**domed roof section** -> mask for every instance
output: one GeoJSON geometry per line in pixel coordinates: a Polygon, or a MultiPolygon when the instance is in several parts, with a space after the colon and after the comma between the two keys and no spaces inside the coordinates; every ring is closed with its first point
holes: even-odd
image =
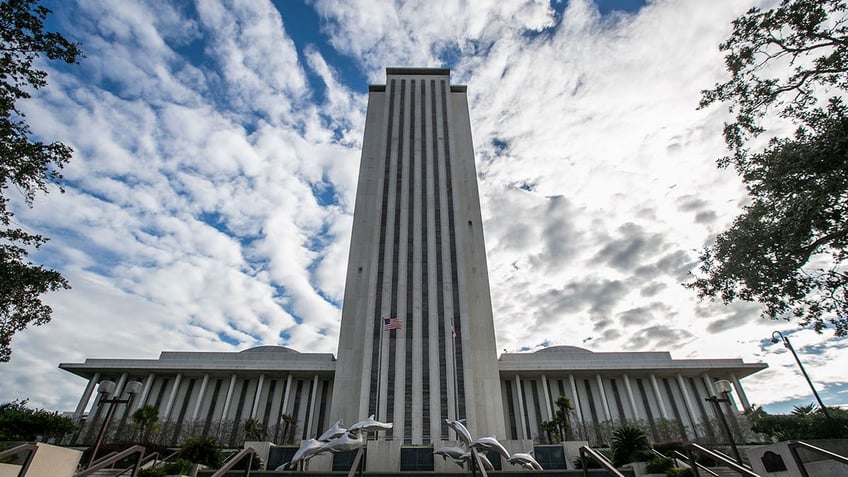
{"type": "Polygon", "coordinates": [[[287,347],[272,345],[263,345],[239,351],[242,353],[282,353],[300,353],[293,349],[287,347]]]}
{"type": "Polygon", "coordinates": [[[593,353],[592,351],[582,348],[574,346],[565,345],[553,346],[541,349],[534,353],[547,353],[552,352],[580,354],[589,354],[593,353]]]}

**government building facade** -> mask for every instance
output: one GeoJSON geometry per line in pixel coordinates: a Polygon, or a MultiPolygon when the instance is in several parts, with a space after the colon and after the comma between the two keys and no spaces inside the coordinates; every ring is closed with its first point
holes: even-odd
{"type": "MultiPolygon", "coordinates": [[[[597,353],[571,346],[552,347],[533,353],[497,353],[466,88],[450,84],[449,70],[432,68],[387,68],[387,84],[370,87],[337,356],[302,352],[279,346],[262,346],[238,352],[162,352],[157,360],[88,359],[83,363],[62,363],[59,367],[88,380],[74,415],[95,424],[103,411],[97,402],[107,396],[94,390],[104,378],[117,382],[116,395],[131,381],[141,381],[141,392],[115,413],[116,432],[129,428],[128,415],[145,404],[158,409],[162,442],[177,441],[190,435],[212,435],[226,445],[239,445],[244,439],[243,423],[251,421],[250,437],[286,445],[317,436],[338,420],[350,425],[371,415],[381,421],[393,423],[393,428],[367,443],[368,470],[454,470],[452,463],[432,458],[432,450],[456,440],[445,419],[462,419],[474,437],[496,436],[513,453],[556,442],[542,424],[556,416],[558,398],[565,395],[573,407],[566,440],[604,443],[613,427],[628,422],[643,426],[651,440],[714,439],[716,412],[704,398],[717,395],[714,382],[724,379],[732,384],[734,401],[725,405],[731,414],[750,407],[740,380],[767,366],[734,359],[672,359],[667,352],[597,353]]],[[[560,453],[537,452],[551,457],[545,468],[562,468],[560,453]]],[[[326,457],[315,465],[328,469],[345,465],[326,457]]]]}

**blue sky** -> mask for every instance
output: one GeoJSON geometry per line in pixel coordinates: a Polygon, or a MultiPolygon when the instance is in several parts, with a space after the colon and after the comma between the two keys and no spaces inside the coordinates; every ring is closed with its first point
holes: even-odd
{"type": "MultiPolygon", "coordinates": [[[[718,43],[729,33],[730,21],[755,3],[730,0],[707,2],[605,0],[560,2],[506,1],[232,1],[164,2],[83,0],[49,3],[54,12],[49,24],[83,45],[86,56],[77,66],[48,65],[50,86],[24,105],[35,133],[73,145],[75,157],[65,172],[67,193],[42,196],[30,211],[18,203],[18,221],[26,228],[53,238],[35,258],[60,270],[74,287],[47,297],[55,309],[53,323],[18,334],[0,380],[0,401],[29,397],[35,405],[72,410],[85,383],[56,369],[58,362],[77,362],[89,357],[155,358],[161,350],[237,350],[264,344],[286,345],[302,351],[335,352],[368,85],[384,83],[385,66],[450,66],[454,83],[468,86],[499,350],[520,351],[567,343],[596,351],[669,350],[675,358],[740,357],[769,363],[770,369],[744,381],[751,400],[776,413],[813,400],[788,351],[764,339],[777,329],[790,336],[828,404],[848,404],[844,373],[846,340],[759,319],[757,305],[700,302],[680,285],[696,265],[697,252],[726,227],[746,202],[744,189],[733,172],[715,169],[714,160],[724,152],[721,134],[726,108],[696,109],[700,91],[725,77],[718,43]]],[[[787,125],[774,125],[773,134],[787,133],[787,125]]]]}

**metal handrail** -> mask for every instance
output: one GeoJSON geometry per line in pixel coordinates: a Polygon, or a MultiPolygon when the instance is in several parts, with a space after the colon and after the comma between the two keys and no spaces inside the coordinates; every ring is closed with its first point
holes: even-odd
{"type": "Polygon", "coordinates": [[[92,462],[90,466],[96,465],[110,458],[118,453],[117,451],[112,451],[98,459],[92,462]]]}
{"type": "Polygon", "coordinates": [[[705,448],[693,442],[689,442],[685,447],[689,456],[690,466],[697,477],[699,477],[698,469],[696,465],[697,463],[694,457],[694,451],[704,454],[728,467],[746,477],[760,477],[760,476],[747,468],[739,465],[728,457],[705,448]]]}
{"type": "Polygon", "coordinates": [[[848,465],[848,459],[844,456],[823,449],[802,441],[788,441],[788,447],[799,470],[803,477],[810,477],[797,451],[800,448],[822,455],[828,458],[842,463],[848,465]]]}
{"type": "MultiPolygon", "coordinates": [[[[696,461],[695,463],[699,470],[702,470],[706,472],[715,477],[718,477],[719,474],[713,471],[707,467],[700,463],[696,461]]],[[[676,450],[674,452],[676,459],[680,459],[684,463],[691,468],[691,462],[688,462],[689,459],[683,454],[676,450]]]]}
{"type": "Polygon", "coordinates": [[[624,477],[624,475],[616,469],[608,459],[593,449],[587,446],[581,446],[579,449],[579,453],[583,470],[584,477],[588,477],[588,471],[586,459],[587,455],[604,468],[615,477],[624,477]]]}
{"type": "Polygon", "coordinates": [[[0,459],[14,455],[17,455],[23,452],[29,452],[23,463],[18,473],[18,477],[25,476],[31,464],[38,449],[37,443],[25,443],[27,444],[22,444],[7,450],[0,452],[0,459]]]}
{"type": "Polygon", "coordinates": [[[245,469],[245,476],[249,476],[254,454],[256,454],[256,450],[251,447],[247,447],[226,462],[225,462],[223,466],[214,473],[211,477],[222,477],[246,456],[249,456],[248,464],[245,469]]]}
{"type": "Polygon", "coordinates": [[[144,455],[146,448],[140,445],[134,445],[121,452],[114,455],[107,459],[101,459],[91,466],[74,475],[73,477],[85,477],[91,475],[95,472],[113,464],[118,461],[135,453],[140,453],[133,468],[134,470],[132,474],[133,476],[137,473],[144,455]]]}

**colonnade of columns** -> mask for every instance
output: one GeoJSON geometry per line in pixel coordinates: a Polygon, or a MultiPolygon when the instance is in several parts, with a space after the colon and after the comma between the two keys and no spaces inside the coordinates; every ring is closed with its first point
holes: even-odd
{"type": "Polygon", "coordinates": [[[641,373],[605,374],[566,374],[553,377],[543,374],[513,374],[502,377],[506,429],[510,439],[545,440],[541,422],[555,419],[557,398],[567,396],[573,408],[571,428],[577,433],[590,429],[601,432],[598,426],[604,423],[619,425],[625,422],[642,422],[652,429],[661,419],[671,423],[679,422],[678,428],[683,439],[696,439],[703,432],[704,423],[716,417],[715,410],[705,403],[705,398],[716,395],[714,381],[724,378],[733,384],[732,402],[724,404],[726,412],[735,413],[751,407],[739,379],[732,373],[713,376],[707,373],[685,375],[679,372],[674,374],[641,373]]]}
{"type": "Polygon", "coordinates": [[[191,424],[205,431],[228,422],[239,426],[248,419],[255,419],[268,431],[267,439],[282,440],[287,436],[280,436],[278,431],[284,416],[293,416],[294,422],[286,426],[293,441],[311,437],[327,425],[332,389],[332,376],[283,374],[277,375],[266,373],[256,375],[185,372],[157,373],[150,372],[143,376],[126,372],[112,375],[98,372],[91,377],[75,409],[74,418],[78,420],[83,418],[99,382],[107,379],[116,382],[115,391],[108,396],[97,393],[91,406],[88,421],[94,423],[102,418],[106,411],[100,404],[100,399],[124,395],[125,384],[131,380],[142,380],[141,390],[129,406],[121,404],[116,408],[112,424],[125,423],[134,411],[146,405],[155,407],[158,412],[158,423],[180,429],[191,424]]]}

